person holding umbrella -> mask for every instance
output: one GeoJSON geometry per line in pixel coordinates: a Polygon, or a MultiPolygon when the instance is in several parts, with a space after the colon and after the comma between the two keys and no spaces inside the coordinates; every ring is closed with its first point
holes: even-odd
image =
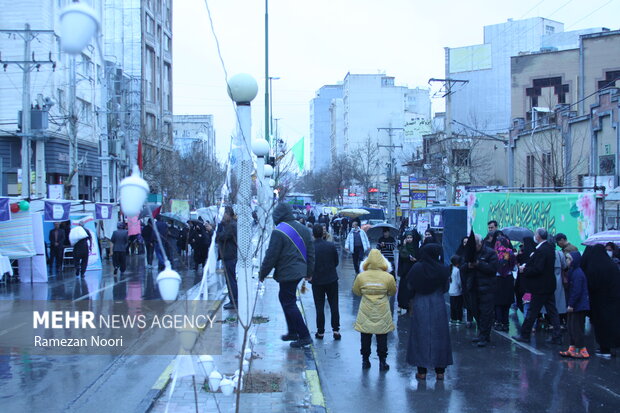
{"type": "Polygon", "coordinates": [[[379,238],[377,244],[377,249],[379,249],[384,257],[389,261],[392,267],[391,275],[395,276],[395,267],[394,250],[396,246],[396,242],[395,238],[390,235],[390,228],[384,227],[382,237],[379,238]]]}
{"type": "Polygon", "coordinates": [[[403,310],[409,310],[409,305],[410,293],[407,284],[407,276],[411,268],[417,260],[419,251],[420,237],[419,233],[416,231],[407,230],[405,233],[405,237],[403,243],[399,249],[399,259],[398,274],[400,278],[397,297],[398,307],[403,310]]]}
{"type": "Polygon", "coordinates": [[[356,275],[360,273],[360,263],[363,259],[365,254],[370,248],[370,244],[366,233],[360,229],[358,221],[354,220],[352,224],[352,228],[347,237],[345,243],[345,250],[352,254],[353,263],[356,275]]]}

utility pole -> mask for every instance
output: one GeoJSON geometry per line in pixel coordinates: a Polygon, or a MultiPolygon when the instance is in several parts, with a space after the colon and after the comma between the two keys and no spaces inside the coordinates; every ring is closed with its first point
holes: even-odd
{"type": "MultiPolygon", "coordinates": [[[[54,30],[31,30],[30,24],[26,23],[24,30],[0,30],[0,33],[18,34],[24,41],[24,56],[22,61],[10,61],[0,60],[3,65],[16,64],[21,68],[23,73],[22,82],[22,108],[21,121],[22,125],[21,136],[21,157],[22,181],[21,196],[25,198],[29,198],[31,194],[30,182],[31,182],[31,152],[30,148],[31,132],[31,96],[30,92],[31,86],[30,72],[34,69],[39,70],[42,64],[52,64],[55,71],[56,63],[51,60],[51,52],[47,61],[37,61],[31,49],[31,42],[40,34],[54,34],[54,30]]],[[[45,149],[43,140],[36,140],[36,169],[35,192],[38,197],[45,197],[47,193],[45,185],[45,149]]]]}
{"type": "MultiPolygon", "coordinates": [[[[403,148],[402,144],[400,145],[393,145],[393,139],[392,132],[395,130],[405,130],[401,127],[380,127],[376,129],[379,131],[383,130],[387,130],[389,135],[389,145],[378,145],[378,147],[383,147],[388,148],[389,152],[389,157],[387,178],[388,188],[388,223],[395,223],[395,209],[393,205],[392,190],[392,186],[394,185],[394,181],[396,170],[395,160],[393,157],[393,148],[403,148]]],[[[394,195],[394,202],[395,200],[395,193],[394,195]]]]}
{"type": "MultiPolygon", "coordinates": [[[[267,142],[271,144],[270,134],[270,114],[271,109],[270,104],[270,87],[269,68],[268,39],[268,0],[265,0],[265,116],[264,120],[265,124],[265,138],[267,142]]],[[[273,129],[272,125],[271,129],[273,129]]]]}
{"type": "Polygon", "coordinates": [[[78,164],[78,154],[77,131],[76,92],[76,56],[70,56],[70,76],[69,117],[69,169],[67,181],[70,191],[68,195],[65,189],[65,196],[69,195],[69,199],[79,199],[79,195],[78,164]]]}
{"type": "Polygon", "coordinates": [[[442,83],[442,87],[440,91],[446,99],[446,106],[445,111],[446,115],[445,128],[446,142],[448,142],[448,150],[446,151],[447,163],[445,167],[446,177],[446,205],[452,205],[454,202],[454,184],[452,175],[453,169],[452,138],[452,120],[451,97],[454,92],[453,88],[457,84],[466,84],[470,81],[449,78],[450,70],[450,48],[446,47],[445,50],[445,69],[446,79],[441,79],[433,78],[429,79],[429,83],[436,82],[442,83]]]}

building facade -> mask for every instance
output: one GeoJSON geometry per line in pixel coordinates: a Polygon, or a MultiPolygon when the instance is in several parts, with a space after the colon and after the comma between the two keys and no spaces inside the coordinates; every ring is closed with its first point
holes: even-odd
{"type": "MultiPolygon", "coordinates": [[[[508,20],[507,22],[484,27],[484,39],[482,44],[455,48],[446,48],[446,78],[467,81],[463,86],[457,86],[452,96],[452,119],[456,121],[487,133],[507,132],[511,122],[511,57],[524,53],[537,52],[541,50],[564,50],[578,47],[580,35],[603,31],[603,27],[576,31],[564,32],[564,24],[559,22],[539,17],[522,20],[508,20]]],[[[456,131],[460,131],[462,127],[454,126],[456,131]]]]}
{"type": "Polygon", "coordinates": [[[210,159],[215,159],[215,132],[213,124],[213,115],[173,115],[173,133],[175,150],[182,156],[187,156],[197,143],[200,145],[210,159]]]}
{"type": "Polygon", "coordinates": [[[330,108],[334,99],[342,99],[343,85],[325,85],[318,90],[314,99],[310,100],[310,128],[308,149],[309,169],[313,171],[317,171],[329,167],[332,161],[332,151],[324,150],[331,147],[332,123],[330,108]]]}

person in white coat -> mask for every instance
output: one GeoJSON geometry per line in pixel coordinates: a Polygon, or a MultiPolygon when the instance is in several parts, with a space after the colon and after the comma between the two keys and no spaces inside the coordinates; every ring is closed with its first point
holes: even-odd
{"type": "Polygon", "coordinates": [[[360,272],[360,263],[364,258],[365,254],[370,248],[370,243],[366,234],[365,231],[361,230],[357,221],[353,221],[352,228],[345,241],[345,249],[350,253],[352,253],[353,263],[356,275],[360,272]]]}

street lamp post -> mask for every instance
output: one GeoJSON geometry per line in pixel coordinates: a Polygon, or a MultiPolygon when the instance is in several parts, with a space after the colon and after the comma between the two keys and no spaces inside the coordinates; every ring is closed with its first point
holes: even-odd
{"type": "Polygon", "coordinates": [[[238,256],[237,270],[238,290],[238,299],[237,308],[240,325],[248,325],[250,320],[252,305],[249,285],[252,273],[251,240],[252,236],[251,211],[251,176],[253,167],[250,150],[252,146],[251,135],[251,101],[255,98],[258,91],[257,81],[250,75],[242,73],[231,77],[228,82],[228,94],[236,104],[237,118],[237,133],[243,140],[241,151],[241,164],[239,169],[238,212],[238,232],[237,236],[238,256]]]}

